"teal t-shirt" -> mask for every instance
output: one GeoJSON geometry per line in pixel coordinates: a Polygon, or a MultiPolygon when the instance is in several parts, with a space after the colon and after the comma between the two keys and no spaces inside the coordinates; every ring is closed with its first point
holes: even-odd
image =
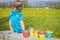
{"type": "Polygon", "coordinates": [[[24,20],[24,18],[21,12],[19,12],[15,11],[11,13],[10,18],[12,25],[12,29],[13,27],[14,32],[19,33],[23,32],[22,31],[22,28],[20,22],[20,21],[24,20]]]}

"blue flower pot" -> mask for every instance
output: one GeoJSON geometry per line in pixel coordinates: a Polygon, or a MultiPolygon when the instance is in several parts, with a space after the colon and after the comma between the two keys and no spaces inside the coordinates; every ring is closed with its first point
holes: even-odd
{"type": "Polygon", "coordinates": [[[52,38],[52,33],[47,33],[46,36],[48,38],[52,38]]]}

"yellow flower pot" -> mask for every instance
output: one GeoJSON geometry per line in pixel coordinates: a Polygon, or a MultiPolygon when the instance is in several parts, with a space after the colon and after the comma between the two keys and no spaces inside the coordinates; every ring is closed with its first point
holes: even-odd
{"type": "Polygon", "coordinates": [[[34,33],[34,35],[37,39],[38,37],[38,33],[34,33]]]}
{"type": "Polygon", "coordinates": [[[34,31],[34,35],[37,39],[38,35],[38,31],[40,30],[36,30],[34,31]]]}
{"type": "Polygon", "coordinates": [[[40,40],[44,40],[45,36],[45,34],[39,34],[39,38],[40,40]]]}

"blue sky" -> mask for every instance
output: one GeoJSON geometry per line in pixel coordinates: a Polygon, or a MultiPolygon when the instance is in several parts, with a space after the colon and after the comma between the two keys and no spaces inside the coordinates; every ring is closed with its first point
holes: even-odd
{"type": "MultiPolygon", "coordinates": [[[[60,1],[60,0],[28,0],[31,1],[60,1]]],[[[14,1],[16,0],[0,0],[0,3],[5,2],[9,2],[14,1]]]]}
{"type": "MultiPolygon", "coordinates": [[[[33,1],[60,1],[60,0],[31,0],[33,1]]],[[[30,0],[29,0],[30,3],[32,1],[30,0]]]]}
{"type": "Polygon", "coordinates": [[[11,2],[16,0],[0,0],[0,3],[5,2],[11,2]]]}

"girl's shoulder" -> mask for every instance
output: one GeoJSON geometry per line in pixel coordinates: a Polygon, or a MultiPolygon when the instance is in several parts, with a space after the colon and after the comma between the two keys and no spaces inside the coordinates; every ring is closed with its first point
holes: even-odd
{"type": "Polygon", "coordinates": [[[11,17],[17,13],[11,12],[10,14],[10,18],[11,17]]]}
{"type": "Polygon", "coordinates": [[[21,17],[22,13],[23,12],[18,12],[14,11],[16,12],[12,12],[11,11],[10,16],[16,15],[20,15],[21,17]]]}

